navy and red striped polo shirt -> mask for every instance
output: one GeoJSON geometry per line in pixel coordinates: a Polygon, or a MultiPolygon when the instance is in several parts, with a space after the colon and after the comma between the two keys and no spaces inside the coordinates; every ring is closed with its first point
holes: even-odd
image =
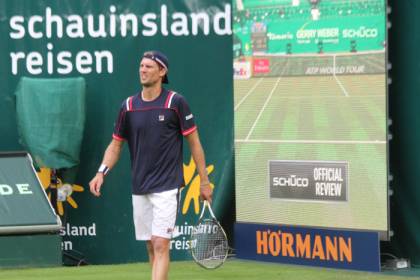
{"type": "Polygon", "coordinates": [[[172,91],[162,89],[161,93],[154,101],[144,101],[140,93],[130,97],[125,100],[122,105],[115,124],[113,138],[120,141],[127,141],[129,148],[132,168],[131,172],[132,178],[132,193],[138,195],[166,191],[184,186],[183,167],[183,154],[182,150],[183,142],[183,137],[195,131],[196,129],[194,118],[186,101],[183,96],[172,91]]]}

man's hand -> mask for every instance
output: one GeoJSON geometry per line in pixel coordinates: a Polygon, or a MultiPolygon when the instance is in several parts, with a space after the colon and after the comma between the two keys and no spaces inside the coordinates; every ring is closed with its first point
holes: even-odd
{"type": "Polygon", "coordinates": [[[100,191],[103,183],[104,181],[104,174],[102,173],[97,173],[93,179],[91,180],[89,184],[91,193],[94,195],[98,197],[101,195],[100,191]]]}
{"type": "Polygon", "coordinates": [[[202,184],[200,184],[200,193],[201,199],[206,200],[211,204],[212,202],[212,195],[213,191],[211,187],[209,182],[202,184]]]}

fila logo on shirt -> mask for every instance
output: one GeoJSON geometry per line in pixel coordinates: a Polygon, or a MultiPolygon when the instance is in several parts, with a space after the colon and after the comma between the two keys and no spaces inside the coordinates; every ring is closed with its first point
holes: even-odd
{"type": "Polygon", "coordinates": [[[164,121],[165,120],[165,116],[163,115],[159,115],[159,121],[164,121]]]}
{"type": "Polygon", "coordinates": [[[188,120],[192,119],[194,117],[192,116],[194,115],[190,114],[186,116],[185,119],[188,120]]]}

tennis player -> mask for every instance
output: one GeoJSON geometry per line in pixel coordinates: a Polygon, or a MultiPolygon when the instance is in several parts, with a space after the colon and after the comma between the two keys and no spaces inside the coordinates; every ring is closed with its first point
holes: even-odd
{"type": "Polygon", "coordinates": [[[120,110],[114,127],[113,138],[106,150],[101,164],[96,175],[90,182],[90,191],[96,196],[100,196],[105,176],[113,167],[119,159],[124,142],[128,143],[131,161],[132,193],[133,215],[136,239],[146,241],[149,258],[152,268],[152,280],[168,279],[169,263],[169,248],[171,236],[175,225],[178,202],[177,197],[180,187],[184,186],[183,167],[183,135],[187,140],[200,177],[200,184],[201,198],[211,203],[212,197],[212,191],[206,170],[205,157],[199,138],[193,115],[184,97],[176,92],[168,90],[162,87],[162,83],[168,83],[168,71],[169,65],[167,57],[159,51],[150,51],[144,53],[141,59],[139,70],[140,81],[142,85],[142,91],[135,95],[127,98],[123,103],[120,110]]]}

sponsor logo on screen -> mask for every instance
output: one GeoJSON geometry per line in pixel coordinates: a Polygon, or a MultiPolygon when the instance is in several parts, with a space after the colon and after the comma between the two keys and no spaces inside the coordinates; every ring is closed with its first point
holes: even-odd
{"type": "Polygon", "coordinates": [[[253,68],[254,73],[269,73],[270,71],[270,64],[269,59],[254,59],[254,63],[253,68]]]}
{"type": "Polygon", "coordinates": [[[250,62],[246,62],[234,62],[233,66],[234,68],[234,79],[247,79],[251,78],[251,66],[250,62]]]}
{"type": "Polygon", "coordinates": [[[348,201],[348,162],[314,161],[269,161],[270,198],[275,198],[299,200],[333,201],[348,201]]]}

